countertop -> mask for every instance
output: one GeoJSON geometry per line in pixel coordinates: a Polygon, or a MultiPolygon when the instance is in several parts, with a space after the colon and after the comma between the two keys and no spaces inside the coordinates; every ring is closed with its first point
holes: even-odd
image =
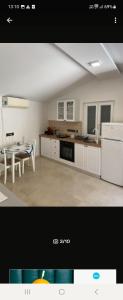
{"type": "Polygon", "coordinates": [[[23,201],[16,196],[16,195],[6,188],[6,186],[0,183],[0,188],[1,194],[2,192],[5,196],[9,197],[7,199],[1,202],[0,201],[0,206],[4,206],[4,207],[6,206],[8,207],[13,206],[15,207],[20,206],[18,207],[23,206],[27,206],[23,201]]]}
{"type": "Polygon", "coordinates": [[[60,138],[54,135],[40,134],[39,137],[44,137],[48,138],[55,139],[63,141],[66,141],[79,144],[83,144],[83,145],[96,147],[100,148],[101,147],[101,143],[97,144],[96,142],[84,142],[84,141],[77,139],[79,140],[72,138],[60,138]]]}

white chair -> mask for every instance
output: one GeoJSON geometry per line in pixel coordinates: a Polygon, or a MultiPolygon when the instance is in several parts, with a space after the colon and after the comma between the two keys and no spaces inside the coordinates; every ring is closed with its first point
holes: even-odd
{"type": "Polygon", "coordinates": [[[32,164],[33,172],[35,172],[35,163],[36,147],[36,140],[34,140],[32,144],[32,149],[31,154],[25,153],[26,152],[21,152],[17,154],[16,153],[16,157],[22,162],[22,174],[24,174],[25,163],[27,160],[28,164],[29,165],[30,158],[32,160],[32,164]]]}
{"type": "MultiPolygon", "coordinates": [[[[11,158],[7,158],[6,152],[4,148],[2,151],[1,158],[2,160],[0,162],[0,176],[3,171],[4,173],[4,184],[6,184],[7,178],[7,170],[10,169],[12,170],[12,162],[11,158]]],[[[15,159],[14,167],[16,170],[16,167],[18,167],[19,173],[19,177],[21,177],[21,165],[19,160],[17,159],[15,159]]]]}

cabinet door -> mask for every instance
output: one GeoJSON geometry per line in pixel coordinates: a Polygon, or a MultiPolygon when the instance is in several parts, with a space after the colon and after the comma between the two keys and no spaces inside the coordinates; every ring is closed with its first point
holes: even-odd
{"type": "Polygon", "coordinates": [[[66,120],[69,121],[74,121],[75,119],[75,104],[74,100],[67,100],[66,103],[66,120]]]}
{"type": "Polygon", "coordinates": [[[59,159],[59,140],[52,140],[52,145],[51,150],[52,148],[51,152],[52,150],[51,158],[57,160],[59,159]]]}
{"type": "Polygon", "coordinates": [[[51,141],[53,141],[49,138],[45,138],[46,142],[45,140],[45,153],[46,157],[51,158],[51,141]]]}
{"type": "Polygon", "coordinates": [[[75,142],[75,166],[78,168],[83,169],[84,167],[84,146],[80,144],[76,144],[75,142]]]}
{"type": "Polygon", "coordinates": [[[41,137],[41,155],[45,156],[45,142],[46,138],[45,137],[41,137]]]}
{"type": "Polygon", "coordinates": [[[84,170],[85,170],[91,173],[98,175],[100,175],[100,148],[96,147],[88,146],[84,146],[84,170]]]}
{"type": "Polygon", "coordinates": [[[57,104],[57,120],[62,121],[65,119],[65,102],[63,101],[58,101],[57,104]]]}

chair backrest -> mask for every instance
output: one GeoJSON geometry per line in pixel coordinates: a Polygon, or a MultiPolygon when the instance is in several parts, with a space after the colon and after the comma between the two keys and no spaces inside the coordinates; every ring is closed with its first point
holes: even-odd
{"type": "Polygon", "coordinates": [[[36,139],[29,139],[28,141],[28,145],[29,143],[32,147],[32,151],[31,152],[35,158],[36,152],[36,139]]]}
{"type": "Polygon", "coordinates": [[[2,149],[0,156],[2,159],[2,161],[0,161],[0,169],[2,170],[6,168],[7,164],[6,152],[5,149],[2,149]]]}
{"type": "Polygon", "coordinates": [[[36,139],[34,139],[32,144],[33,150],[33,154],[35,158],[36,152],[36,139]]]}

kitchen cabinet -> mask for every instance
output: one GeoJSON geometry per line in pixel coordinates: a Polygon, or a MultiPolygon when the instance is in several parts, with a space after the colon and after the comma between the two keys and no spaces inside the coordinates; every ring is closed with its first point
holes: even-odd
{"type": "Polygon", "coordinates": [[[79,106],[79,101],[80,100],[76,101],[72,99],[68,99],[70,100],[63,100],[57,101],[57,120],[60,121],[78,121],[80,120],[79,115],[80,111],[79,106]]]}
{"type": "Polygon", "coordinates": [[[84,168],[84,145],[79,144],[75,143],[75,167],[82,169],[84,168]]]}
{"type": "Polygon", "coordinates": [[[49,138],[41,137],[41,155],[45,156],[50,158],[51,156],[51,139],[49,138]]]}
{"type": "Polygon", "coordinates": [[[57,104],[57,120],[62,121],[66,120],[65,119],[65,101],[58,101],[57,104]]]}
{"type": "Polygon", "coordinates": [[[47,138],[45,142],[45,151],[46,155],[45,153],[46,157],[51,158],[51,144],[52,140],[49,138],[47,138]]]}
{"type": "Polygon", "coordinates": [[[45,144],[46,138],[45,137],[41,137],[41,147],[40,145],[41,151],[41,155],[44,156],[45,156],[45,144]]]}
{"type": "Polygon", "coordinates": [[[100,159],[101,149],[97,147],[89,146],[84,146],[84,167],[83,169],[88,172],[92,173],[96,175],[100,175],[100,159]]]}
{"type": "MultiPolygon", "coordinates": [[[[99,147],[90,146],[82,144],[79,144],[75,143],[75,163],[72,164],[75,166],[75,167],[93,174],[100,176],[100,164],[101,148],[99,147]]],[[[60,141],[56,139],[45,137],[41,137],[41,155],[55,160],[60,160],[60,141]]],[[[69,164],[67,163],[69,162],[64,160],[64,163],[69,164]]]]}
{"type": "Polygon", "coordinates": [[[66,120],[69,121],[75,121],[75,101],[73,100],[66,100],[66,120]]]}
{"type": "Polygon", "coordinates": [[[59,144],[60,144],[59,140],[52,139],[51,142],[51,158],[57,160],[59,159],[59,150],[60,152],[59,148],[60,150],[59,144]]]}
{"type": "Polygon", "coordinates": [[[79,168],[86,171],[90,173],[92,173],[96,175],[100,175],[100,148],[86,145],[76,144],[75,145],[75,167],[79,168]]]}
{"type": "Polygon", "coordinates": [[[41,137],[41,155],[46,157],[51,158],[56,160],[59,159],[59,140],[57,140],[50,138],[41,137]]]}

